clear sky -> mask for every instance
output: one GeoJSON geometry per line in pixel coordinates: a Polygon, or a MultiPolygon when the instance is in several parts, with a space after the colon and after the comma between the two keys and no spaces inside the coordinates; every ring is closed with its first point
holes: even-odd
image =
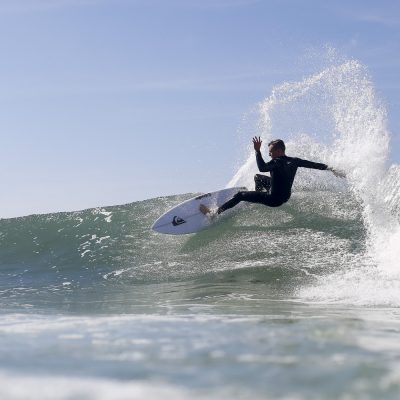
{"type": "Polygon", "coordinates": [[[243,116],[270,94],[272,87],[285,81],[300,79],[307,73],[303,59],[312,52],[331,46],[344,56],[354,58],[367,66],[378,94],[387,106],[389,127],[392,134],[392,161],[400,163],[400,1],[338,0],[334,1],[290,0],[0,0],[0,129],[2,137],[0,178],[3,190],[0,217],[119,204],[171,194],[214,190],[224,186],[233,177],[242,149],[237,135],[243,116]]]}

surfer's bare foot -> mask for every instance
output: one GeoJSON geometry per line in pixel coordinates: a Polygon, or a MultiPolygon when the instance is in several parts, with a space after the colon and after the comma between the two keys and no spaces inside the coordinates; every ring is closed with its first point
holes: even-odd
{"type": "Polygon", "coordinates": [[[216,211],[211,209],[203,204],[200,204],[199,209],[201,212],[211,220],[213,220],[217,215],[216,211]]]}
{"type": "Polygon", "coordinates": [[[204,215],[211,214],[211,210],[206,206],[204,204],[200,204],[199,209],[204,215]]]}

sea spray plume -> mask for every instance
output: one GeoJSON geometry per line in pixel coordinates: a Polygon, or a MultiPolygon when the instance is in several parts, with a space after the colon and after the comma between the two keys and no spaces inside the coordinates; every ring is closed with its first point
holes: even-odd
{"type": "MultiPolygon", "coordinates": [[[[347,66],[350,62],[337,66],[332,66],[317,74],[313,75],[298,82],[286,82],[273,88],[271,95],[259,104],[259,131],[257,135],[261,136],[265,144],[269,142],[273,137],[278,136],[288,141],[293,138],[293,132],[298,132],[303,124],[305,118],[314,118],[322,108],[330,110],[330,115],[325,119],[333,119],[332,108],[325,103],[332,102],[333,97],[329,83],[331,77],[342,74],[346,72],[347,66]],[[314,112],[309,110],[306,117],[301,117],[302,120],[293,121],[290,127],[290,132],[284,132],[284,134],[278,135],[274,132],[274,126],[280,123],[287,118],[288,113],[293,113],[294,103],[299,102],[303,107],[311,98],[314,103],[314,112]]],[[[257,169],[255,159],[251,150],[247,161],[242,165],[229,182],[227,186],[244,185],[251,186],[252,176],[257,169]]],[[[296,151],[295,146],[288,145],[288,151],[296,151]]],[[[329,154],[326,149],[320,149],[325,155],[329,154]]],[[[332,165],[335,165],[334,159],[330,159],[332,165]]],[[[333,130],[329,135],[332,138],[334,134],[333,130]]],[[[306,157],[306,153],[301,155],[306,157]]]]}
{"type": "Polygon", "coordinates": [[[376,274],[400,278],[400,253],[398,243],[400,243],[399,206],[400,197],[399,172],[399,166],[393,165],[388,170],[388,159],[390,139],[386,121],[386,111],[376,98],[373,86],[367,74],[361,70],[354,80],[345,85],[340,85],[341,95],[335,109],[335,118],[337,122],[337,129],[340,135],[338,142],[348,164],[350,172],[349,178],[354,192],[362,205],[364,221],[368,231],[367,242],[368,254],[376,264],[376,274]]]}
{"type": "Polygon", "coordinates": [[[390,140],[386,119],[386,111],[376,98],[373,85],[365,69],[354,61],[348,68],[348,73],[342,75],[339,83],[336,88],[337,99],[333,112],[336,123],[337,136],[336,145],[337,150],[342,154],[342,161],[346,166],[352,190],[362,205],[363,215],[366,227],[368,231],[367,242],[368,255],[377,263],[378,271],[398,275],[400,254],[396,249],[400,231],[399,222],[394,211],[398,208],[399,193],[398,178],[398,170],[395,166],[388,170],[388,159],[390,140]],[[385,200],[391,198],[391,203],[385,200]],[[385,194],[390,192],[389,197],[385,194]]]}
{"type": "Polygon", "coordinates": [[[393,216],[399,220],[400,220],[400,165],[391,165],[385,178],[384,182],[382,182],[382,193],[385,205],[390,211],[393,216]]]}

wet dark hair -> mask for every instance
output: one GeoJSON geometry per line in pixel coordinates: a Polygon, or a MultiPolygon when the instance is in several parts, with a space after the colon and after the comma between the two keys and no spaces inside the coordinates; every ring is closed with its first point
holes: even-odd
{"type": "Polygon", "coordinates": [[[284,141],[280,139],[275,139],[277,140],[274,140],[269,143],[268,142],[268,146],[270,146],[272,145],[274,149],[282,149],[280,150],[285,151],[285,145],[284,141]]]}

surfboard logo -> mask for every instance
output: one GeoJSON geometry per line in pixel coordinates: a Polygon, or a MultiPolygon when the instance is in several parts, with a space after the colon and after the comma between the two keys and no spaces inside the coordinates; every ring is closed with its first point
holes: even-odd
{"type": "Polygon", "coordinates": [[[177,226],[185,223],[187,222],[183,219],[177,216],[174,216],[172,221],[172,225],[175,226],[177,226]]]}

